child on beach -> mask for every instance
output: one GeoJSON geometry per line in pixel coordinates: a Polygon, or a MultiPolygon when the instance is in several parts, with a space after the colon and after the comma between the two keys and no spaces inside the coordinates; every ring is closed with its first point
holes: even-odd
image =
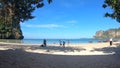
{"type": "Polygon", "coordinates": [[[60,47],[62,45],[62,41],[60,39],[59,41],[60,47]]]}
{"type": "Polygon", "coordinates": [[[68,39],[68,44],[69,46],[70,42],[68,39]]]}

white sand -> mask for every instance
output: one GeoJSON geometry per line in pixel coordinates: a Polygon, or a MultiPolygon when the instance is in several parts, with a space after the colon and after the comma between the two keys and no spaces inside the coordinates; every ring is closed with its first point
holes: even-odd
{"type": "Polygon", "coordinates": [[[113,43],[115,44],[111,46],[110,47],[109,43],[97,43],[79,44],[74,44],[66,45],[65,49],[57,44],[51,44],[46,47],[41,47],[38,45],[34,45],[26,44],[28,45],[22,44],[18,44],[4,43],[0,43],[0,68],[120,68],[120,45],[115,45],[120,42],[113,43]]]}
{"type": "Polygon", "coordinates": [[[44,48],[36,49],[30,50],[32,49],[25,50],[28,52],[41,53],[48,54],[63,55],[106,55],[115,54],[115,52],[106,53],[103,51],[102,50],[100,51],[94,50],[96,49],[109,48],[114,47],[118,47],[115,45],[110,46],[109,43],[89,43],[87,44],[74,44],[66,45],[66,48],[64,48],[58,45],[48,45],[48,47],[44,48]]]}

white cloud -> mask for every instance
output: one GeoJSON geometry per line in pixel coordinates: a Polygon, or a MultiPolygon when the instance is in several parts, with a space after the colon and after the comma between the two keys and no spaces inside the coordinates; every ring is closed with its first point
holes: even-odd
{"type": "Polygon", "coordinates": [[[62,28],[66,26],[55,24],[47,24],[37,25],[33,25],[29,24],[29,25],[24,24],[23,26],[31,28],[62,28]]]}
{"type": "Polygon", "coordinates": [[[78,22],[77,20],[71,20],[66,22],[69,23],[74,24],[78,22]]]}

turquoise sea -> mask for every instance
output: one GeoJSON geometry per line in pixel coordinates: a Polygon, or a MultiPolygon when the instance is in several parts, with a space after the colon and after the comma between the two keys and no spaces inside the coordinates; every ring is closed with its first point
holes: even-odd
{"type": "MultiPolygon", "coordinates": [[[[47,43],[50,44],[59,44],[60,40],[62,41],[66,41],[64,42],[74,44],[83,43],[94,43],[101,42],[106,40],[110,40],[108,39],[99,39],[87,38],[84,38],[80,39],[46,39],[47,43]]],[[[43,39],[24,39],[23,38],[22,43],[27,44],[42,44],[43,43],[43,39]]]]}
{"type": "MultiPolygon", "coordinates": [[[[109,41],[109,39],[101,39],[87,38],[81,38],[81,39],[46,39],[48,45],[49,44],[59,44],[60,42],[61,41],[59,40],[64,41],[67,43],[73,44],[86,43],[92,43],[105,42],[106,40],[109,41]]],[[[43,39],[26,39],[20,40],[16,40],[8,39],[10,40],[6,39],[0,39],[0,42],[4,42],[17,43],[30,44],[42,44],[43,43],[43,39]]],[[[120,39],[112,39],[115,40],[120,40],[120,39]]]]}

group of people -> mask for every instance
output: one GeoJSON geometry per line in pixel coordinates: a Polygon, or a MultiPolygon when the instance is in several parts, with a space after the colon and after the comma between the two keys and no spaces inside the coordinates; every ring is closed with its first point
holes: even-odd
{"type": "Polygon", "coordinates": [[[65,46],[65,41],[61,41],[61,39],[59,42],[60,46],[66,47],[65,46]]]}
{"type": "MultiPolygon", "coordinates": [[[[65,47],[65,43],[67,42],[60,40],[59,42],[60,46],[65,47]]],[[[40,46],[45,47],[46,47],[47,43],[45,38],[43,41],[43,44],[40,46]]],[[[109,41],[110,41],[110,47],[113,43],[113,41],[111,37],[109,41]]],[[[68,43],[69,45],[69,40],[68,43]]]]}
{"type": "MultiPolygon", "coordinates": [[[[59,42],[60,46],[65,47],[66,42],[61,40],[59,40],[59,42]]],[[[43,44],[40,46],[45,47],[46,47],[47,43],[46,39],[43,39],[43,44]]]]}

